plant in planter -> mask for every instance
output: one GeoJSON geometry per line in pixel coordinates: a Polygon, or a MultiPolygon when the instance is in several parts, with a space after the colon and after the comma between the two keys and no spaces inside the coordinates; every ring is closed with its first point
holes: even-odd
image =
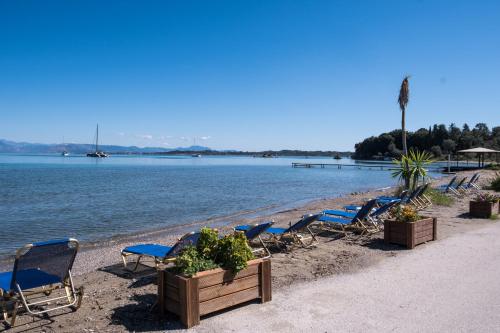
{"type": "Polygon", "coordinates": [[[410,249],[414,248],[417,245],[437,239],[437,218],[421,217],[416,210],[411,206],[400,205],[392,210],[393,219],[384,220],[384,241],[387,243],[393,243],[403,245],[410,249]]]}
{"type": "Polygon", "coordinates": [[[499,202],[500,198],[498,196],[488,193],[479,193],[474,200],[469,201],[469,214],[471,217],[486,218],[491,218],[491,216],[495,214],[500,213],[500,209],[499,202]]]}
{"type": "Polygon", "coordinates": [[[199,324],[200,316],[255,299],[266,302],[271,300],[271,268],[269,259],[255,259],[245,237],[242,233],[220,237],[216,229],[203,228],[196,247],[188,247],[177,257],[174,268],[160,271],[158,287],[160,310],[162,314],[167,311],[178,315],[185,326],[189,327],[199,324]]]}
{"type": "Polygon", "coordinates": [[[495,179],[494,177],[490,184],[490,189],[495,191],[496,192],[500,192],[500,173],[496,172],[495,175],[495,179]]]}

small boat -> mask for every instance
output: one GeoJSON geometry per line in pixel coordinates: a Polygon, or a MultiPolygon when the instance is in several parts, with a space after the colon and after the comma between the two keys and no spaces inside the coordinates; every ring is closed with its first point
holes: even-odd
{"type": "Polygon", "coordinates": [[[99,132],[98,123],[97,125],[96,132],[96,136],[95,151],[91,153],[87,153],[86,155],[87,157],[104,158],[110,156],[104,152],[100,151],[99,152],[98,145],[99,132]]]}
{"type": "Polygon", "coordinates": [[[338,154],[336,154],[333,158],[337,160],[339,160],[343,158],[338,154]]]}
{"type": "Polygon", "coordinates": [[[68,153],[65,149],[61,154],[63,156],[68,156],[69,155],[69,151],[68,153]]]}
{"type": "Polygon", "coordinates": [[[198,158],[203,156],[200,154],[193,154],[190,156],[198,158]]]}

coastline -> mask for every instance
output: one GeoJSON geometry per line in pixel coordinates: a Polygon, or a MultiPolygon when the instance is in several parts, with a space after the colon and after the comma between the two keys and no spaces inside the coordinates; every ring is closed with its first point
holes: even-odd
{"type": "MultiPolygon", "coordinates": [[[[86,247],[78,254],[74,269],[76,286],[85,286],[85,295],[82,307],[75,313],[63,313],[50,319],[38,318],[34,321],[26,315],[19,318],[19,326],[12,331],[38,330],[68,332],[77,331],[112,332],[174,330],[183,328],[178,321],[158,316],[151,308],[155,304],[157,291],[155,269],[141,265],[136,273],[123,270],[120,255],[120,249],[130,244],[146,242],[156,242],[168,245],[184,232],[177,229],[177,233],[157,234],[138,239],[117,240],[109,244],[92,248],[86,247]]],[[[272,288],[277,291],[305,282],[318,281],[331,276],[364,272],[371,267],[375,267],[389,258],[404,255],[407,251],[396,245],[387,245],[383,243],[383,233],[361,238],[340,238],[330,233],[320,233],[318,245],[311,248],[296,248],[289,252],[272,253],[272,288]]],[[[230,232],[234,225],[239,224],[257,223],[266,220],[273,219],[277,226],[285,226],[290,222],[299,219],[301,215],[330,208],[339,208],[348,203],[359,202],[383,194],[391,193],[392,188],[386,188],[327,199],[317,200],[298,207],[281,210],[275,213],[238,219],[220,228],[221,232],[230,232]]],[[[440,206],[432,206],[421,213],[438,217],[438,240],[477,230],[492,224],[491,220],[473,219],[469,218],[466,213],[468,209],[467,198],[461,198],[450,207],[440,206]]],[[[447,182],[450,176],[433,181],[433,186],[447,182]]],[[[416,249],[432,247],[433,243],[420,246],[416,249]]],[[[473,172],[462,172],[459,176],[469,175],[473,172]]],[[[481,180],[484,182],[489,176],[483,175],[481,180]]],[[[207,222],[201,221],[200,226],[207,222]]]]}

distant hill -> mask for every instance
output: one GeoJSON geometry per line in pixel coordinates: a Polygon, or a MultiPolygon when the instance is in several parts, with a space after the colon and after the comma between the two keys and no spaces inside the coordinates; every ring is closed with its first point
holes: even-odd
{"type": "MultiPolygon", "coordinates": [[[[0,153],[60,153],[65,150],[74,154],[84,154],[94,150],[94,144],[78,144],[74,143],[62,144],[42,144],[38,143],[16,142],[0,139],[0,153]]],[[[211,151],[211,149],[207,147],[194,145],[189,147],[166,148],[162,147],[145,147],[129,146],[107,145],[100,145],[99,149],[109,153],[149,153],[158,152],[183,151],[190,152],[197,151],[211,151]]]]}

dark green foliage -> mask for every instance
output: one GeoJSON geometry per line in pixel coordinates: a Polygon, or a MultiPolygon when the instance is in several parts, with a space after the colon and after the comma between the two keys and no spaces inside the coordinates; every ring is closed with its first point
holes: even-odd
{"type": "Polygon", "coordinates": [[[215,261],[223,267],[229,269],[235,273],[247,267],[247,261],[253,259],[254,257],[251,250],[248,245],[246,238],[243,233],[236,233],[236,234],[223,237],[219,240],[218,247],[217,255],[215,261]]]}
{"type": "MultiPolygon", "coordinates": [[[[490,130],[487,125],[483,123],[479,123],[471,130],[466,123],[461,129],[452,123],[448,128],[444,124],[430,126],[429,129],[422,128],[414,132],[407,132],[407,138],[408,148],[418,149],[416,150],[431,152],[436,157],[441,157],[442,154],[452,154],[459,150],[466,149],[479,146],[496,150],[500,150],[500,126],[494,127],[490,130]]],[[[401,130],[394,130],[394,131],[382,134],[377,137],[370,137],[355,145],[355,151],[354,158],[359,159],[384,158],[382,157],[392,158],[400,156],[402,148],[402,134],[401,130]]]]}
{"type": "Polygon", "coordinates": [[[247,242],[246,238],[243,233],[238,233],[220,238],[217,229],[202,228],[200,237],[198,241],[197,247],[187,247],[176,260],[176,268],[178,272],[187,276],[192,276],[198,272],[219,267],[230,270],[235,274],[241,270],[247,268],[247,261],[253,259],[254,256],[247,242]]]}
{"type": "Polygon", "coordinates": [[[177,272],[190,277],[194,275],[198,272],[213,269],[219,267],[213,260],[205,258],[199,253],[195,247],[191,246],[184,249],[181,254],[177,257],[176,262],[176,268],[177,272]]]}

